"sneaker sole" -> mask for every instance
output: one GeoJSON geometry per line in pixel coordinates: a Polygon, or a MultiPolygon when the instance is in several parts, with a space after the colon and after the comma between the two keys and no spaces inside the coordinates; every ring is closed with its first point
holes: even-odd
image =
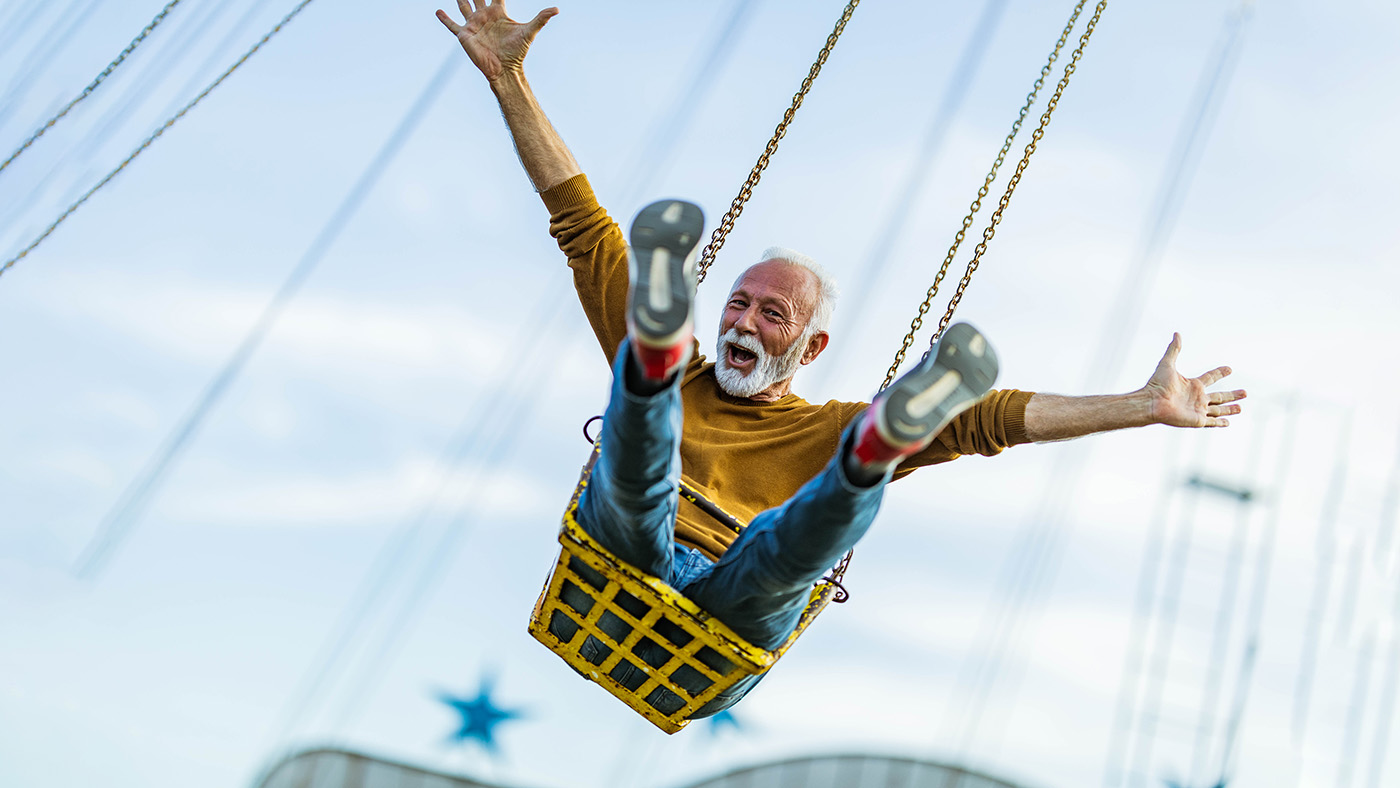
{"type": "Polygon", "coordinates": [[[896,382],[884,398],[882,411],[875,424],[884,439],[894,446],[915,444],[939,432],[960,413],[975,404],[992,388],[999,370],[997,357],[989,342],[973,327],[964,322],[950,326],[939,342],[934,356],[896,382]]]}
{"type": "Polygon", "coordinates": [[[703,233],[704,218],[702,210],[696,205],[681,201],[659,201],[644,207],[631,224],[629,239],[632,262],[630,269],[632,278],[630,313],[640,341],[650,346],[665,347],[687,338],[685,334],[692,328],[691,305],[694,293],[693,254],[703,233]]]}

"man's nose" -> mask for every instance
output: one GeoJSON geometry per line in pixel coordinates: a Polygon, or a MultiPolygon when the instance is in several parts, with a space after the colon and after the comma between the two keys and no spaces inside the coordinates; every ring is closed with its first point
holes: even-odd
{"type": "Polygon", "coordinates": [[[735,328],[741,333],[753,334],[757,333],[756,317],[757,313],[756,307],[751,306],[743,310],[735,324],[735,328]]]}

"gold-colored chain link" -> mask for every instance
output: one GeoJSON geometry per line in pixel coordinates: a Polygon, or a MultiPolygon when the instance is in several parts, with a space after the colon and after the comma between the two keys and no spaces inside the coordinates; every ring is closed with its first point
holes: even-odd
{"type": "Polygon", "coordinates": [[[4,170],[79,103],[88,97],[134,51],[182,0],[170,0],[111,63],[73,99],[21,144],[7,159],[0,163],[0,173],[4,170]]]}
{"type": "Polygon", "coordinates": [[[286,25],[296,17],[313,0],[301,0],[286,16],[217,78],[147,138],[114,169],[73,203],[32,242],[13,257],[0,265],[0,276],[34,250],[89,199],[121,172],[135,159],[241,66],[286,25]]]}
{"type": "Polygon", "coordinates": [[[1095,12],[1088,22],[1077,47],[1066,66],[1064,73],[1047,105],[1037,128],[1033,131],[1032,136],[984,232],[982,241],[975,247],[973,255],[954,295],[950,300],[947,310],[940,320],[937,333],[929,344],[931,348],[947,327],[959,302],[993,236],[1012,195],[1041,139],[1068,82],[1083,54],[1084,49],[1095,28],[1108,0],[1101,0],[1096,7],[1095,12]]]}
{"type": "MultiPolygon", "coordinates": [[[[954,240],[889,369],[880,389],[884,389],[891,385],[924,320],[955,256],[971,225],[1028,113],[1082,12],[1087,0],[1079,0],[1032,88],[977,195],[955,236],[954,240]]],[[[1016,187],[1019,183],[1062,95],[1107,4],[1107,0],[1102,0],[1097,5],[1043,114],[1001,198],[956,290],[930,342],[931,349],[946,329],[998,225],[1016,187]]]]}
{"type": "Polygon", "coordinates": [[[860,0],[849,0],[840,18],[823,46],[778,126],[736,197],[712,234],[711,239],[702,252],[698,266],[697,282],[703,282],[708,270],[751,196],[769,162],[820,71],[844,30],[860,0]]]}
{"type": "MultiPolygon", "coordinates": [[[[710,267],[752,194],[769,162],[815,80],[861,0],[849,0],[840,18],[823,46],[787,110],[738,194],[712,234],[711,239],[702,252],[698,265],[697,282],[703,282],[710,267]]],[[[838,588],[853,554],[848,551],[833,571],[830,578],[838,588]]]]}

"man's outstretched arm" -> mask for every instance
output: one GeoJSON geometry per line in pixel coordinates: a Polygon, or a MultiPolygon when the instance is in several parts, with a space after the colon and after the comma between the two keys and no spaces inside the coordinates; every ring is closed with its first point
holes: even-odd
{"type": "Polygon", "coordinates": [[[1147,385],[1128,394],[1076,397],[1037,393],[1026,403],[1025,424],[1027,438],[1036,442],[1064,440],[1099,432],[1157,424],[1181,427],[1228,427],[1227,416],[1241,413],[1239,401],[1247,396],[1244,390],[1210,392],[1208,388],[1231,373],[1230,367],[1218,367],[1195,378],[1186,378],[1176,371],[1176,361],[1182,346],[1180,335],[1176,333],[1147,385]]]}
{"type": "Polygon", "coordinates": [[[484,75],[497,98],[520,160],[537,191],[543,192],[581,173],[579,165],[540,107],[523,73],[523,60],[533,40],[549,19],[558,13],[557,7],[544,9],[528,23],[518,23],[508,18],[503,0],[459,0],[458,5],[466,20],[460,26],[445,11],[437,10],[437,17],[457,38],[472,61],[484,75]]]}

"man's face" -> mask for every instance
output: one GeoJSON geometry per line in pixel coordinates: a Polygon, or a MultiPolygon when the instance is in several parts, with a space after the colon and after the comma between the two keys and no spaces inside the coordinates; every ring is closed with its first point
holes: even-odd
{"type": "Polygon", "coordinates": [[[749,268],[735,284],[721,317],[716,364],[721,387],[732,396],[753,397],[792,377],[799,366],[816,357],[801,339],[816,306],[818,285],[815,275],[803,267],[777,260],[768,260],[749,268]]]}

